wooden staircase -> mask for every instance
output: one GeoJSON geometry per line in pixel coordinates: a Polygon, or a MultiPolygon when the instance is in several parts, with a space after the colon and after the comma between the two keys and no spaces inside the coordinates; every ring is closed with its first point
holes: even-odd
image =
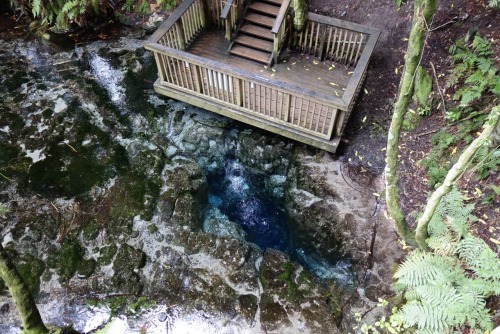
{"type": "Polygon", "coordinates": [[[271,65],[273,60],[273,35],[271,31],[276,18],[280,9],[282,0],[251,0],[246,10],[242,23],[237,31],[234,39],[230,45],[229,50],[230,54],[259,62],[267,65],[271,65]]]}

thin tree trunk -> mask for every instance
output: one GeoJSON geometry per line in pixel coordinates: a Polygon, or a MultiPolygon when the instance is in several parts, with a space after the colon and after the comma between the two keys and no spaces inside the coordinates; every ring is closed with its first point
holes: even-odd
{"type": "Polygon", "coordinates": [[[6,284],[10,292],[18,310],[22,321],[23,330],[22,331],[23,334],[45,334],[49,332],[42,320],[32,295],[31,294],[28,287],[11,261],[0,243],[0,276],[6,284]]]}
{"type": "Polygon", "coordinates": [[[415,238],[419,247],[424,250],[428,250],[428,246],[426,240],[428,236],[428,225],[433,215],[443,196],[450,192],[453,185],[463,173],[472,160],[479,149],[490,137],[498,123],[500,116],[500,106],[496,106],[492,110],[485,126],[482,132],[463,152],[457,161],[448,172],[443,183],[435,190],[427,201],[427,202],[424,212],[418,221],[415,238]]]}
{"type": "Polygon", "coordinates": [[[397,167],[398,161],[398,151],[401,129],[405,114],[413,92],[413,87],[415,72],[419,64],[424,46],[425,34],[432,18],[436,10],[436,0],[415,0],[414,5],[414,16],[407,49],[405,57],[405,68],[401,79],[398,97],[393,109],[393,114],[389,130],[387,143],[385,175],[387,208],[390,216],[394,221],[397,231],[406,243],[415,245],[414,236],[407,223],[403,213],[399,204],[397,167]]]}

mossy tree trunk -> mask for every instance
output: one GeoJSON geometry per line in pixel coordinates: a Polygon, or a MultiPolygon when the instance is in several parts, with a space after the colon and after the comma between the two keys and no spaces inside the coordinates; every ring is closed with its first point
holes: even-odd
{"type": "Polygon", "coordinates": [[[307,4],[306,0],[292,0],[292,6],[294,9],[293,25],[295,30],[300,32],[304,29],[307,19],[307,4]]]}
{"type": "Polygon", "coordinates": [[[400,134],[402,125],[413,91],[415,73],[420,61],[423,50],[426,32],[432,18],[436,10],[436,0],[415,0],[414,5],[414,15],[407,50],[405,57],[405,66],[400,84],[398,97],[393,109],[393,113],[388,136],[386,155],[385,180],[386,186],[386,198],[388,213],[395,223],[397,231],[406,243],[414,245],[415,243],[414,235],[409,227],[399,204],[397,167],[398,161],[398,150],[400,139],[400,134]]]}
{"type": "Polygon", "coordinates": [[[419,218],[416,230],[415,238],[418,245],[421,249],[428,250],[428,246],[426,240],[428,237],[428,225],[433,215],[443,196],[450,192],[453,185],[464,172],[473,159],[480,147],[488,141],[499,122],[500,114],[500,105],[493,108],[482,132],[463,152],[457,161],[448,172],[443,183],[434,191],[428,200],[423,215],[419,218]]]}
{"type": "Polygon", "coordinates": [[[25,334],[42,334],[49,333],[41,318],[33,297],[30,292],[28,287],[0,243],[0,276],[6,284],[10,292],[20,314],[23,328],[22,333],[25,334]]]}

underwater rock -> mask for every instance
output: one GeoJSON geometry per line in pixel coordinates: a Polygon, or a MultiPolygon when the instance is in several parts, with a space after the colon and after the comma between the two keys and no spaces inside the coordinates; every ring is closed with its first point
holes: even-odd
{"type": "Polygon", "coordinates": [[[236,239],[245,240],[246,234],[242,227],[238,224],[229,220],[227,216],[221,213],[219,209],[215,207],[211,207],[206,214],[205,219],[203,226],[203,231],[208,233],[223,237],[231,237],[236,239]]]}

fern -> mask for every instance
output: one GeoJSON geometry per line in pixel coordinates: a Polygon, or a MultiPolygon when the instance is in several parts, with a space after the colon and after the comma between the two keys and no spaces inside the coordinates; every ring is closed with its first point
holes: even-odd
{"type": "Polygon", "coordinates": [[[410,254],[409,254],[405,261],[400,265],[394,277],[398,279],[397,283],[412,288],[428,284],[441,284],[450,280],[450,279],[454,274],[449,259],[425,252],[416,251],[410,254]]]}
{"type": "Polygon", "coordinates": [[[429,224],[429,246],[434,252],[412,251],[399,267],[395,274],[397,288],[404,291],[406,302],[395,315],[403,324],[414,328],[416,333],[448,333],[462,328],[466,325],[472,330],[486,331],[492,328],[491,317],[484,298],[494,294],[500,294],[500,261],[492,250],[481,240],[470,234],[468,224],[475,219],[471,214],[474,205],[465,204],[463,196],[457,189],[453,190],[443,198],[429,224]]]}
{"type": "Polygon", "coordinates": [[[33,15],[35,18],[40,16],[42,9],[41,11],[42,7],[41,4],[41,0],[33,0],[31,4],[32,11],[33,15]]]}
{"type": "Polygon", "coordinates": [[[414,326],[421,330],[428,330],[432,333],[444,333],[448,331],[447,319],[445,314],[442,313],[440,309],[423,303],[414,301],[404,305],[398,314],[402,321],[413,327],[414,326]]]}
{"type": "MultiPolygon", "coordinates": [[[[446,86],[451,87],[462,85],[455,92],[453,96],[455,100],[460,102],[461,107],[468,106],[481,100],[488,95],[500,95],[500,77],[493,58],[494,55],[491,49],[489,42],[476,34],[471,43],[467,43],[466,38],[458,40],[449,50],[451,56],[453,67],[450,71],[446,86]]],[[[446,114],[447,120],[456,121],[461,117],[461,112],[450,109],[446,114]]]]}

